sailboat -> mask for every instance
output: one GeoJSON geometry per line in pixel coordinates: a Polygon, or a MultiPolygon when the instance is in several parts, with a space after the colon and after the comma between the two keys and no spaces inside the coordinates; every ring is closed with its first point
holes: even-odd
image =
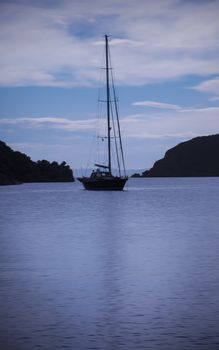
{"type": "Polygon", "coordinates": [[[77,178],[83,185],[86,190],[93,190],[122,191],[128,179],[126,175],[124,157],[122,144],[120,124],[119,121],[117,101],[112,71],[109,48],[109,37],[105,34],[105,69],[106,73],[105,78],[105,82],[106,100],[104,101],[106,104],[106,127],[107,131],[106,136],[102,137],[102,140],[107,140],[107,159],[106,164],[94,163],[95,167],[90,176],[84,176],[77,178]],[[112,147],[115,151],[116,167],[112,163],[112,147]],[[117,172],[115,175],[114,173],[116,168],[117,172]]]}

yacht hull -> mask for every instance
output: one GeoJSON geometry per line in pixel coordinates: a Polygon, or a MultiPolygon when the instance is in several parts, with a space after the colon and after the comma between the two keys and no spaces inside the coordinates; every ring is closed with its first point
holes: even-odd
{"type": "Polygon", "coordinates": [[[125,184],[128,179],[127,177],[122,177],[124,178],[119,177],[107,178],[109,179],[101,178],[100,179],[87,177],[81,177],[83,178],[78,178],[78,179],[83,185],[86,190],[105,191],[122,191],[124,188],[125,184]]]}

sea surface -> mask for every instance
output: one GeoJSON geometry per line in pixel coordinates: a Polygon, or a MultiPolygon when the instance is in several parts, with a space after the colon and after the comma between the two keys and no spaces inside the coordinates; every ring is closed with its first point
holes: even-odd
{"type": "Polygon", "coordinates": [[[64,349],[138,350],[142,349],[165,350],[219,350],[219,178],[149,178],[147,179],[130,179],[124,192],[93,192],[83,190],[80,183],[60,183],[28,184],[0,187],[0,346],[1,350],[64,349]]]}

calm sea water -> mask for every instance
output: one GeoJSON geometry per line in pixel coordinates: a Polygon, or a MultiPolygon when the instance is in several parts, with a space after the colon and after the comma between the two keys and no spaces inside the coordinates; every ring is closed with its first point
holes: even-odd
{"type": "Polygon", "coordinates": [[[80,183],[34,184],[0,187],[0,339],[1,349],[24,350],[39,349],[105,349],[206,350],[219,350],[219,178],[165,178],[163,179],[130,179],[127,190],[123,192],[91,192],[83,190],[80,183]]]}

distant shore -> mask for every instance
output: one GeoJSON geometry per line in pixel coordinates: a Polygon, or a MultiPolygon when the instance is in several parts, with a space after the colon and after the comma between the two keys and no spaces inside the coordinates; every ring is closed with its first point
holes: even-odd
{"type": "MultiPolygon", "coordinates": [[[[156,161],[151,169],[147,170],[127,169],[127,175],[134,178],[151,177],[219,177],[219,134],[215,135],[197,137],[185,142],[181,143],[170,149],[166,152],[164,158],[156,161]]],[[[9,185],[25,183],[50,182],[74,182],[75,180],[72,169],[64,160],[60,165],[56,161],[50,162],[46,160],[42,160],[35,162],[25,154],[11,149],[5,142],[0,141],[0,185],[9,185]]],[[[82,169],[76,169],[77,176],[85,175],[86,171],[82,169]]]]}

